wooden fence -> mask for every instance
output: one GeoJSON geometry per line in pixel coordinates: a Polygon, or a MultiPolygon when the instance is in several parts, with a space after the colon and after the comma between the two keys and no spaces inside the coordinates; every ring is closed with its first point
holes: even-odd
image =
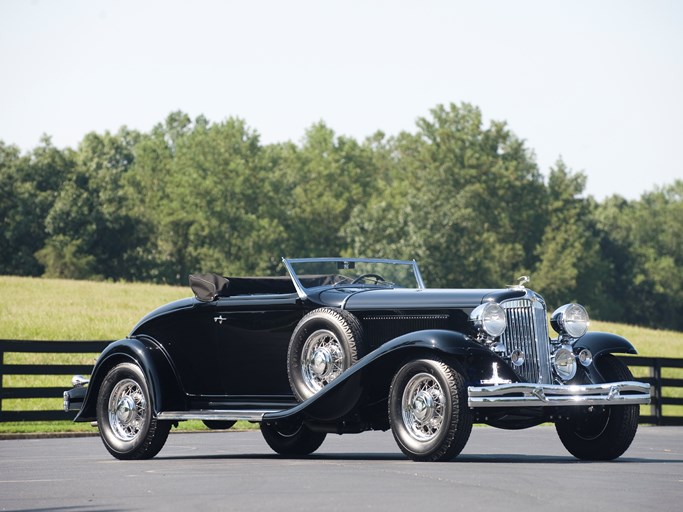
{"type": "MultiPolygon", "coordinates": [[[[64,391],[70,387],[70,379],[66,380],[67,384],[59,387],[5,387],[3,376],[14,375],[69,375],[79,374],[88,375],[92,369],[93,364],[5,364],[5,353],[100,353],[111,341],[34,341],[0,340],[0,422],[21,421],[47,421],[72,420],[76,412],[67,413],[62,410],[18,411],[4,411],[2,405],[2,401],[8,399],[62,398],[64,391]]],[[[665,415],[663,406],[683,406],[683,398],[671,397],[662,392],[664,388],[674,388],[683,389],[683,379],[662,377],[663,368],[683,368],[683,359],[622,356],[620,359],[633,368],[644,367],[648,369],[648,377],[637,377],[641,381],[652,384],[652,401],[649,415],[641,415],[640,419],[641,423],[660,425],[676,425],[683,426],[683,416],[665,415]]]]}
{"type": "Polygon", "coordinates": [[[7,411],[1,406],[4,399],[62,398],[65,390],[70,388],[71,376],[78,374],[89,375],[93,368],[93,364],[5,364],[5,353],[47,353],[51,354],[80,353],[100,353],[112,341],[34,341],[0,340],[0,422],[21,421],[57,421],[72,420],[75,416],[75,412],[65,413],[63,409],[55,410],[47,410],[7,411]],[[3,377],[10,375],[69,375],[65,380],[66,385],[58,387],[5,387],[3,377]]]}
{"type": "Polygon", "coordinates": [[[635,356],[619,356],[630,368],[644,367],[648,369],[648,377],[637,377],[637,380],[651,384],[651,392],[652,400],[650,406],[650,415],[640,415],[640,423],[651,424],[661,426],[683,426],[683,416],[673,415],[666,415],[663,406],[683,406],[683,393],[679,393],[679,397],[672,397],[662,392],[664,388],[674,388],[683,389],[683,378],[662,377],[663,369],[683,369],[683,359],[671,358],[659,358],[635,356]]]}

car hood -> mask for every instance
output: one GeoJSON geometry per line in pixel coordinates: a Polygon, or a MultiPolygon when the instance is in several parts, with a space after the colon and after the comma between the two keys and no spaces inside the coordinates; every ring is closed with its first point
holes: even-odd
{"type": "Polygon", "coordinates": [[[516,289],[406,289],[366,288],[362,289],[354,288],[338,288],[325,290],[318,297],[319,301],[327,306],[341,307],[350,311],[397,309],[403,310],[418,309],[434,309],[473,308],[488,300],[500,301],[524,296],[525,291],[516,289]]]}

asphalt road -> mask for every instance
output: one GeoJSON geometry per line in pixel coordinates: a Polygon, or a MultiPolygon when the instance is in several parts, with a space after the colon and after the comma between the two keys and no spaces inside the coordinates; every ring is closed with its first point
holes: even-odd
{"type": "Polygon", "coordinates": [[[144,510],[189,510],[300,511],[371,510],[412,511],[435,510],[558,511],[683,511],[683,428],[641,427],[630,450],[617,461],[609,463],[578,462],[565,451],[551,426],[519,431],[508,431],[476,427],[465,450],[455,461],[447,463],[413,463],[400,453],[390,433],[371,432],[358,435],[329,436],[317,453],[306,459],[286,459],[273,455],[257,431],[172,434],[162,452],[153,460],[124,462],[111,458],[97,436],[84,438],[0,440],[0,510],[95,511],[144,510]]]}

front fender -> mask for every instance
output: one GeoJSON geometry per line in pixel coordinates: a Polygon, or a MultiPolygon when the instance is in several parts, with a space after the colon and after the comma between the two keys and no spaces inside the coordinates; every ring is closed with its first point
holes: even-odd
{"type": "Polygon", "coordinates": [[[403,335],[385,343],[364,357],[331,383],[307,400],[292,409],[266,414],[263,421],[288,421],[292,420],[317,421],[333,421],[344,417],[356,408],[365,404],[370,404],[386,398],[390,382],[399,367],[409,360],[432,356],[438,357],[447,361],[454,359],[463,360],[472,356],[491,354],[488,350],[461,333],[444,330],[423,330],[403,335]]]}
{"type": "Polygon", "coordinates": [[[577,352],[583,349],[589,349],[595,359],[606,353],[618,353],[637,354],[636,350],[631,343],[624,338],[615,334],[600,332],[591,332],[578,339],[574,346],[577,352]]]}
{"type": "Polygon", "coordinates": [[[172,364],[164,351],[158,343],[151,338],[141,336],[119,340],[109,344],[100,355],[94,367],[83,404],[74,421],[91,421],[96,419],[96,405],[100,387],[108,372],[115,366],[123,362],[130,362],[139,366],[144,374],[152,397],[153,411],[155,415],[163,410],[182,410],[186,409],[185,396],[172,364]]]}
{"type": "Polygon", "coordinates": [[[586,334],[577,341],[574,346],[575,354],[584,349],[590,350],[593,356],[593,364],[588,367],[587,371],[592,382],[597,383],[606,382],[606,378],[601,373],[599,367],[599,358],[605,354],[618,353],[636,354],[637,352],[633,345],[624,338],[615,334],[600,332],[592,332],[586,334]]]}

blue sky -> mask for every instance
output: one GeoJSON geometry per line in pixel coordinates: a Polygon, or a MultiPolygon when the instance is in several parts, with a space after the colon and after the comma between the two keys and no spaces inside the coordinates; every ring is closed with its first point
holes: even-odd
{"type": "Polygon", "coordinates": [[[502,120],[533,149],[543,173],[561,156],[570,168],[588,174],[587,192],[600,199],[615,193],[634,200],[642,193],[683,178],[683,162],[679,155],[683,136],[683,2],[669,1],[419,1],[258,1],[0,0],[0,140],[30,150],[46,132],[58,147],[76,146],[88,131],[115,131],[123,125],[146,132],[176,109],[219,122],[233,115],[245,119],[265,143],[301,140],[307,128],[322,119],[337,133],[361,139],[379,129],[390,135],[415,130],[415,120],[437,104],[468,102],[480,107],[486,119],[502,120]]]}

